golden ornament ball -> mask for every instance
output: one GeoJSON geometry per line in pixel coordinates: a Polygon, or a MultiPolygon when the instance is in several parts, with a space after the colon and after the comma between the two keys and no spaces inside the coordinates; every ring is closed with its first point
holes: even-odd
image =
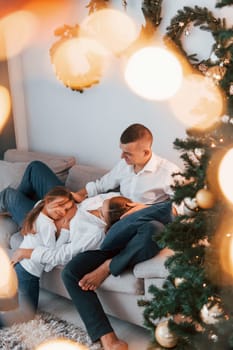
{"type": "Polygon", "coordinates": [[[155,337],[158,343],[162,346],[166,348],[172,348],[176,346],[178,341],[178,337],[172,332],[170,330],[168,325],[168,321],[163,321],[158,324],[155,330],[155,337]]]}
{"type": "Polygon", "coordinates": [[[196,194],[196,200],[199,207],[204,209],[208,209],[213,207],[215,203],[215,198],[212,192],[207,189],[200,189],[196,194]]]}
{"type": "Polygon", "coordinates": [[[177,287],[184,282],[185,282],[185,279],[180,277],[176,277],[174,281],[175,286],[177,287]]]}

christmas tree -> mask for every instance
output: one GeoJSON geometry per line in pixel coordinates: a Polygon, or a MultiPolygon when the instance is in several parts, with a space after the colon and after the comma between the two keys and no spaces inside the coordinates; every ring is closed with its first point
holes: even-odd
{"type": "MultiPolygon", "coordinates": [[[[227,29],[224,20],[216,19],[208,9],[197,7],[186,7],[178,12],[177,16],[172,19],[167,31],[166,43],[170,41],[192,66],[193,69],[209,78],[222,90],[225,102],[225,109],[220,119],[210,128],[201,131],[195,127],[187,129],[187,136],[185,140],[176,139],[174,143],[175,148],[180,152],[184,165],[182,175],[185,180],[181,185],[178,181],[174,187],[174,203],[184,204],[184,215],[177,216],[174,221],[166,226],[160,237],[156,239],[162,247],[170,247],[175,253],[165,262],[169,273],[162,290],[152,285],[148,288],[152,298],[147,301],[139,301],[140,305],[144,306],[144,316],[146,326],[151,329],[156,349],[172,348],[179,349],[199,350],[204,349],[208,346],[212,350],[233,349],[233,251],[231,247],[233,236],[233,210],[231,188],[226,186],[226,181],[232,168],[233,136],[233,28],[227,29]],[[181,37],[191,22],[205,30],[211,31],[215,41],[211,57],[199,63],[195,55],[188,56],[182,45],[181,37]]],[[[233,1],[219,1],[215,7],[229,6],[233,1]]]]}

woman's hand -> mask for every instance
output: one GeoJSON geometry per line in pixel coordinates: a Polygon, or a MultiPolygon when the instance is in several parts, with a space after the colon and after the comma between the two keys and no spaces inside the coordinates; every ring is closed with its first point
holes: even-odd
{"type": "Polygon", "coordinates": [[[13,254],[11,258],[11,263],[14,265],[19,262],[23,259],[30,259],[31,257],[31,255],[33,251],[33,249],[19,248],[13,253],[13,254]]]}

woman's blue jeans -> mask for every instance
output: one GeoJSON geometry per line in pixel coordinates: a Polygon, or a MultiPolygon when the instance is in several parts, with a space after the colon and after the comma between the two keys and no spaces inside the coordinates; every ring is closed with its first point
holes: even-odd
{"type": "Polygon", "coordinates": [[[37,201],[43,198],[46,193],[54,187],[63,185],[63,184],[53,171],[45,164],[39,161],[32,161],[27,167],[24,174],[21,182],[18,188],[14,189],[9,187],[3,190],[0,194],[1,203],[4,208],[4,210],[10,213],[14,221],[21,227],[24,219],[26,215],[33,207],[37,201]]]}

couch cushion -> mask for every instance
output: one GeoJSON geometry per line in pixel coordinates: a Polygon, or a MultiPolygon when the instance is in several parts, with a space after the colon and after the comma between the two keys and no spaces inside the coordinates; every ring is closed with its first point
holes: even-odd
{"type": "Polygon", "coordinates": [[[10,149],[5,152],[4,156],[4,160],[12,163],[19,162],[28,163],[34,160],[39,160],[47,164],[57,175],[61,180],[61,181],[65,182],[69,170],[76,162],[75,158],[71,156],[61,156],[39,152],[35,152],[19,150],[15,149],[10,149]]]}
{"type": "Polygon", "coordinates": [[[0,245],[4,247],[5,248],[9,248],[9,241],[12,234],[18,230],[18,227],[16,223],[12,220],[10,216],[2,214],[0,214],[0,245]]]}
{"type": "Polygon", "coordinates": [[[168,275],[168,271],[165,266],[164,264],[166,260],[169,256],[173,255],[174,253],[173,251],[167,248],[164,248],[154,257],[143,262],[139,263],[134,266],[133,272],[136,278],[153,278],[155,277],[158,278],[166,278],[168,275]]]}
{"type": "Polygon", "coordinates": [[[140,278],[136,278],[133,274],[132,271],[129,270],[118,276],[115,276],[111,275],[107,277],[103,283],[102,283],[100,288],[103,290],[118,292],[122,292],[123,293],[140,295],[144,294],[144,280],[140,278]]]}
{"type": "Polygon", "coordinates": [[[0,192],[4,189],[9,186],[13,188],[17,188],[21,180],[23,174],[28,163],[26,162],[18,162],[14,163],[2,160],[0,160],[0,175],[1,173],[0,180],[0,192]]]}
{"type": "Polygon", "coordinates": [[[101,168],[93,167],[95,166],[79,165],[75,165],[70,169],[66,182],[66,187],[67,187],[72,191],[76,191],[82,188],[84,188],[87,182],[97,180],[95,179],[99,178],[107,172],[107,170],[101,168]]]}

